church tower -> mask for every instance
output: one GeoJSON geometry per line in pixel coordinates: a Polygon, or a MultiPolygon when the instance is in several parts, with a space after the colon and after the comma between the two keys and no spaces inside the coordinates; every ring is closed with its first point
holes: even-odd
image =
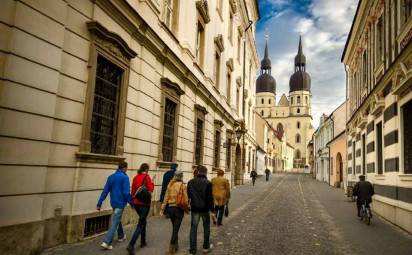
{"type": "Polygon", "coordinates": [[[289,85],[290,89],[289,93],[290,111],[291,115],[299,116],[303,116],[307,115],[311,116],[311,80],[310,76],[306,71],[306,58],[303,53],[302,46],[302,40],[300,36],[299,41],[298,52],[295,58],[295,65],[294,74],[290,77],[290,81],[289,85]]]}
{"type": "Polygon", "coordinates": [[[261,62],[261,71],[259,76],[256,81],[256,104],[255,109],[261,116],[265,118],[270,117],[271,108],[276,106],[276,82],[271,73],[271,61],[269,58],[268,45],[268,41],[266,40],[265,50],[264,57],[261,62]]]}

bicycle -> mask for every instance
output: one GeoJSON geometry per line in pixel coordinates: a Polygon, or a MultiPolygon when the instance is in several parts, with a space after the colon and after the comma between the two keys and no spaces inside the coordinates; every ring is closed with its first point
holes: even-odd
{"type": "Polygon", "coordinates": [[[370,225],[371,217],[371,211],[368,205],[367,204],[366,200],[362,205],[361,207],[361,211],[360,212],[361,218],[360,220],[365,222],[365,224],[370,225]]]}

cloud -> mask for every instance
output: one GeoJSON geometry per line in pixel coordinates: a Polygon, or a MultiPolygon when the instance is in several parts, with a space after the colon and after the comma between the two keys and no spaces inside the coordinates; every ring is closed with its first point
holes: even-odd
{"type": "Polygon", "coordinates": [[[294,57],[297,52],[299,33],[303,36],[303,50],[307,60],[307,71],[312,77],[312,103],[313,123],[316,128],[322,113],[330,113],[345,100],[345,74],[343,65],[340,59],[353,18],[358,0],[314,0],[310,1],[298,0],[264,0],[259,2],[264,18],[257,26],[257,47],[261,53],[264,48],[264,34],[269,32],[269,49],[272,62],[272,74],[277,82],[277,99],[279,100],[282,93],[289,94],[289,79],[294,70],[294,57]],[[279,16],[270,13],[283,13],[279,16]]]}

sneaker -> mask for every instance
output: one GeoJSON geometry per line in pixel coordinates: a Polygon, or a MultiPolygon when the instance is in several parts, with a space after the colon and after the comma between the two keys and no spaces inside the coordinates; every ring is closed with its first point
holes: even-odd
{"type": "Polygon", "coordinates": [[[130,246],[127,246],[126,249],[127,250],[129,255],[134,255],[135,253],[134,248],[130,246]]]}
{"type": "Polygon", "coordinates": [[[124,234],[123,238],[118,239],[118,242],[124,242],[126,239],[126,235],[124,234]]]}
{"type": "Polygon", "coordinates": [[[113,248],[113,246],[108,244],[104,242],[102,242],[101,247],[106,250],[112,250],[113,248]]]}
{"type": "Polygon", "coordinates": [[[207,253],[211,252],[211,251],[213,248],[213,244],[210,244],[208,249],[203,249],[203,253],[207,253]]]}

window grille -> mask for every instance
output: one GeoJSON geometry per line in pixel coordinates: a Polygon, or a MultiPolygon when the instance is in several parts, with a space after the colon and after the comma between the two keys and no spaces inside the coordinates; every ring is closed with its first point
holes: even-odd
{"type": "Polygon", "coordinates": [[[403,133],[404,159],[404,173],[407,174],[412,174],[412,122],[412,118],[409,116],[412,116],[412,100],[406,104],[402,107],[403,109],[403,133]]]}
{"type": "Polygon", "coordinates": [[[116,142],[116,132],[118,113],[120,89],[123,74],[123,70],[103,57],[99,55],[97,61],[96,80],[94,96],[93,109],[90,134],[91,148],[91,153],[108,154],[115,154],[116,142]]]}
{"type": "Polygon", "coordinates": [[[198,165],[202,164],[202,158],[201,160],[202,154],[203,140],[202,138],[203,134],[204,124],[203,120],[199,119],[197,119],[196,130],[196,138],[195,143],[196,141],[195,148],[195,164],[198,165]]]}
{"type": "Polygon", "coordinates": [[[171,100],[167,98],[166,98],[164,114],[163,140],[162,146],[163,160],[164,161],[168,162],[172,162],[173,160],[174,141],[175,137],[174,136],[176,112],[176,106],[178,105],[171,100]]]}
{"type": "Polygon", "coordinates": [[[85,222],[84,231],[83,236],[86,237],[92,236],[103,232],[108,230],[110,219],[110,215],[102,215],[104,216],[99,216],[91,218],[86,219],[85,222]]]}
{"type": "Polygon", "coordinates": [[[216,130],[215,133],[214,156],[214,167],[218,168],[219,167],[220,157],[220,149],[221,139],[221,135],[220,131],[216,130]]]}

